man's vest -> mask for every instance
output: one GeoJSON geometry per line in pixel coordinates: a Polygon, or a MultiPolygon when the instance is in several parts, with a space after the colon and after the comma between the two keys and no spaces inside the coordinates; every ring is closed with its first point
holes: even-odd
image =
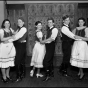
{"type": "MultiPolygon", "coordinates": [[[[47,34],[46,39],[48,38],[52,35],[52,31],[55,27],[50,28],[52,29],[48,28],[47,30],[47,34]]],[[[56,40],[52,42],[54,42],[57,40],[55,39],[56,40]]]]}
{"type": "MultiPolygon", "coordinates": [[[[71,41],[72,39],[68,37],[68,36],[61,32],[62,36],[61,40],[62,38],[62,41],[71,41]]],[[[68,30],[71,30],[70,27],[68,27],[65,25],[62,26],[66,26],[66,27],[70,29],[68,30]]]]}
{"type": "MultiPolygon", "coordinates": [[[[21,43],[22,41],[27,40],[27,31],[21,38],[17,40],[17,41],[21,43]]],[[[18,28],[18,33],[21,29],[22,28],[24,27],[25,26],[21,27],[19,30],[18,28]]]]}

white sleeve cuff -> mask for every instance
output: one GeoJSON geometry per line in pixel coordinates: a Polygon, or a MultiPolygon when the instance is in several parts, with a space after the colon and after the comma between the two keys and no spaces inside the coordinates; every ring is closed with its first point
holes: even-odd
{"type": "Polygon", "coordinates": [[[12,39],[7,40],[10,42],[11,42],[15,41],[12,39]]]}

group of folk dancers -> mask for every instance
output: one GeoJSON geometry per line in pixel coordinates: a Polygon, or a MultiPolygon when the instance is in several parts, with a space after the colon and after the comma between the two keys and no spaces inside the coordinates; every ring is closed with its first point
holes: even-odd
{"type": "MultiPolygon", "coordinates": [[[[17,30],[15,31],[11,28],[11,24],[9,20],[7,19],[5,19],[2,23],[0,31],[0,65],[2,76],[2,80],[4,83],[8,83],[8,81],[12,81],[11,77],[10,76],[10,67],[16,66],[16,78],[15,82],[21,81],[25,76],[25,67],[26,49],[26,43],[28,35],[28,31],[26,27],[25,26],[25,21],[21,16],[18,20],[17,26],[17,30]]],[[[62,19],[63,23],[61,30],[62,49],[63,55],[63,60],[60,67],[59,72],[65,76],[67,77],[68,75],[67,68],[68,70],[69,64],[71,65],[79,68],[79,72],[78,73],[79,79],[82,79],[84,76],[83,68],[88,68],[88,53],[87,55],[88,49],[88,43],[87,45],[88,37],[88,27],[86,26],[86,22],[84,18],[80,18],[78,19],[78,23],[76,28],[72,30],[70,28],[70,18],[68,15],[64,15],[62,19]],[[75,41],[72,43],[73,39],[75,41]]],[[[33,77],[35,70],[37,67],[37,71],[36,76],[38,77],[36,78],[45,76],[44,77],[43,81],[47,81],[53,77],[54,77],[54,69],[53,62],[55,50],[55,45],[58,34],[58,30],[55,26],[55,23],[53,18],[48,18],[47,21],[47,34],[45,35],[42,30],[43,30],[42,22],[40,21],[36,21],[35,24],[35,44],[32,52],[32,56],[31,60],[30,65],[32,68],[30,72],[30,76],[33,77]],[[41,68],[44,68],[44,74],[41,73],[41,68]]]]}

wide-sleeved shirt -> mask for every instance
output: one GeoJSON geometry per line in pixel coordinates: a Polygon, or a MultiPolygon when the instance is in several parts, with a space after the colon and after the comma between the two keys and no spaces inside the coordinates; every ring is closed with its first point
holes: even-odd
{"type": "MultiPolygon", "coordinates": [[[[55,40],[58,34],[58,29],[57,28],[53,28],[52,30],[51,39],[55,40]]],[[[46,42],[49,43],[51,43],[51,41],[46,42]]],[[[52,27],[51,26],[51,28],[52,28],[52,27]]]]}
{"type": "MultiPolygon", "coordinates": [[[[27,31],[28,30],[24,27],[22,27],[18,33],[14,35],[15,39],[9,39],[9,42],[17,40],[21,38],[22,36],[23,38],[23,36],[27,31]]],[[[24,42],[27,40],[23,41],[24,42]]]]}
{"type": "Polygon", "coordinates": [[[75,36],[69,29],[67,24],[65,27],[64,25],[61,29],[61,32],[71,38],[74,39],[74,35],[75,36]]]}
{"type": "Polygon", "coordinates": [[[22,27],[19,32],[15,35],[15,40],[17,40],[21,38],[22,36],[23,38],[23,36],[27,31],[28,30],[24,27],[22,27]]]}

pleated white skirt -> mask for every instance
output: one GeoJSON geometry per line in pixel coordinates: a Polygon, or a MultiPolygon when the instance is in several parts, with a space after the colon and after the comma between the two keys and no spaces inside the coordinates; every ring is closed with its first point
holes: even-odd
{"type": "Polygon", "coordinates": [[[14,47],[13,43],[1,43],[0,46],[0,68],[7,68],[11,66],[11,67],[14,66],[14,61],[16,53],[15,47],[14,47]]]}
{"type": "Polygon", "coordinates": [[[83,68],[88,68],[88,46],[87,42],[83,41],[75,41],[73,45],[72,50],[70,62],[72,66],[83,68]]]}
{"type": "Polygon", "coordinates": [[[31,62],[30,66],[34,66],[38,68],[42,68],[43,66],[43,60],[45,55],[46,49],[45,48],[45,44],[40,44],[40,42],[36,42],[35,46],[34,46],[32,55],[31,62]]]}

